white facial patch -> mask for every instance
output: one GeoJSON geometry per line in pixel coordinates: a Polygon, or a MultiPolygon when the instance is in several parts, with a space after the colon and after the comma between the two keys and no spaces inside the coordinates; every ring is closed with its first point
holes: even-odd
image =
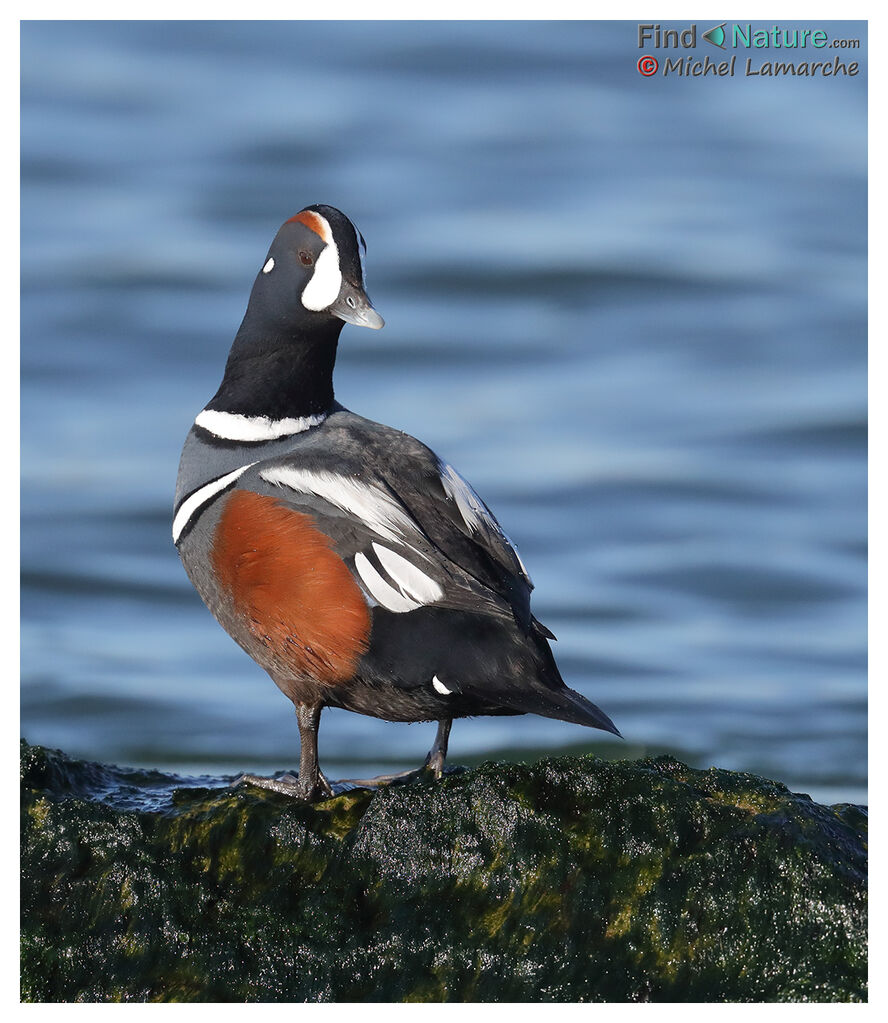
{"type": "Polygon", "coordinates": [[[235,481],[256,462],[241,467],[206,484],[187,497],[181,504],[175,515],[172,528],[173,544],[177,544],[180,536],[193,517],[210,499],[235,481]]]}
{"type": "Polygon", "coordinates": [[[204,410],[195,418],[195,425],[209,432],[220,439],[245,442],[255,442],[272,440],[302,432],[321,424],[326,418],[326,414],[294,418],[285,418],[274,420],[269,417],[244,415],[213,410],[204,410]]]}
{"type": "Polygon", "coordinates": [[[448,689],[435,675],[432,679],[432,685],[435,690],[442,695],[452,695],[452,690],[448,689]]]}
{"type": "Polygon", "coordinates": [[[328,222],[325,218],[315,213],[316,222],[320,226],[325,246],[316,260],[313,275],[304,289],[301,298],[304,307],[312,311],[320,311],[330,306],[338,297],[342,284],[342,275],[339,262],[339,253],[328,222]]]}
{"type": "Polygon", "coordinates": [[[263,274],[267,274],[271,272],[274,268],[275,262],[273,257],[269,257],[265,265],[263,266],[262,271],[263,274]]]}
{"type": "Polygon", "coordinates": [[[325,470],[315,471],[299,469],[288,466],[279,466],[263,470],[260,475],[266,482],[302,493],[316,496],[359,519],[371,530],[384,539],[396,542],[416,536],[418,530],[413,520],[392,496],[378,486],[366,483],[325,470]]]}

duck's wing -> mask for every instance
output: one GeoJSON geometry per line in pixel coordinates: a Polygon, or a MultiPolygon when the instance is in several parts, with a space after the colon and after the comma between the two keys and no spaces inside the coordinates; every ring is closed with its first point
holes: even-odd
{"type": "Polygon", "coordinates": [[[517,556],[493,516],[468,485],[418,441],[393,431],[346,421],[347,436],[309,438],[278,457],[261,460],[243,471],[220,507],[212,543],[214,561],[245,622],[239,641],[249,649],[270,645],[270,672],[282,666],[286,677],[307,675],[328,686],[324,699],[336,705],[397,720],[423,720],[486,713],[537,713],[613,730],[605,714],[565,687],[546,641],[548,635],[529,613],[530,582],[517,556]]]}
{"type": "Polygon", "coordinates": [[[457,471],[414,437],[343,411],[332,416],[324,428],[302,442],[294,454],[263,463],[250,472],[275,488],[278,496],[300,505],[308,505],[324,531],[331,535],[364,584],[380,575],[385,583],[403,591],[414,586],[413,600],[440,587],[446,591],[446,603],[461,606],[474,603],[478,610],[507,608],[525,631],[534,624],[529,607],[532,583],[519,555],[489,508],[457,471]],[[425,585],[419,575],[429,577],[435,585],[425,585]]]}

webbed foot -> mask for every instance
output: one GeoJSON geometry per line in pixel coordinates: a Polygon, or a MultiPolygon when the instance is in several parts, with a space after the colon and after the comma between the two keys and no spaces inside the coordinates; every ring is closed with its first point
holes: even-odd
{"type": "Polygon", "coordinates": [[[312,784],[288,773],[279,777],[265,777],[247,774],[241,776],[233,782],[234,786],[246,784],[291,797],[305,802],[317,802],[334,796],[333,788],[322,772],[318,771],[317,780],[312,784]]]}

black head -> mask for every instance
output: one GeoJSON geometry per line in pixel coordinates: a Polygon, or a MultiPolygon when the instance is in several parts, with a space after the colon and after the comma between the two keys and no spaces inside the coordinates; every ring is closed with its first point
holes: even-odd
{"type": "Polygon", "coordinates": [[[375,311],[365,291],[363,258],[367,247],[363,238],[349,219],[337,209],[326,205],[313,205],[305,208],[283,224],[273,242],[254,286],[251,304],[260,303],[264,313],[280,323],[337,319],[378,330],[385,324],[382,317],[375,311]]]}
{"type": "Polygon", "coordinates": [[[210,411],[277,419],[306,417],[328,412],[334,404],[333,376],[338,340],[344,322],[377,330],[385,324],[371,304],[364,287],[363,254],[366,247],[358,231],[342,212],[325,204],[306,207],[282,225],[255,280],[244,318],[231,346],[221,386],[206,408],[210,411]]]}

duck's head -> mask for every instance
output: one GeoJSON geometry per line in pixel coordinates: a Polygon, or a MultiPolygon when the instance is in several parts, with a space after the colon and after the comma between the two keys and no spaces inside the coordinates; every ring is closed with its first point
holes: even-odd
{"type": "Polygon", "coordinates": [[[264,311],[284,322],[296,317],[301,320],[337,318],[350,324],[377,329],[384,327],[384,320],[374,308],[366,292],[364,269],[366,246],[363,237],[348,217],[332,206],[317,204],[306,207],[283,224],[273,241],[254,287],[254,295],[259,290],[264,311]]]}

